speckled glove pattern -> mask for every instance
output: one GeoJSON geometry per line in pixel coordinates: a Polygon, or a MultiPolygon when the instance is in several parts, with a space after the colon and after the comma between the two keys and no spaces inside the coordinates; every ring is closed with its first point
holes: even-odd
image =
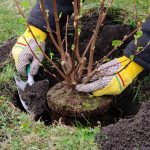
{"type": "Polygon", "coordinates": [[[124,56],[123,57],[116,59],[113,60],[100,66],[99,66],[98,70],[100,70],[100,76],[94,76],[90,83],[86,84],[80,84],[76,86],[76,90],[80,91],[81,92],[92,92],[94,96],[111,95],[117,95],[121,93],[136,77],[143,69],[144,68],[132,61],[128,58],[124,56]]]}
{"type": "MultiPolygon", "coordinates": [[[[32,76],[36,75],[40,66],[39,62],[38,61],[33,54],[32,51],[36,54],[37,57],[39,58],[40,62],[43,60],[43,55],[39,48],[28,29],[27,29],[25,33],[21,36],[19,38],[14,46],[12,50],[12,54],[15,61],[16,68],[19,73],[24,76],[26,76],[26,65],[29,64],[30,64],[30,73],[32,76]],[[25,41],[26,38],[27,42],[25,41]],[[29,43],[30,47],[28,46],[29,43]],[[31,52],[31,48],[32,50],[31,52]],[[25,36],[25,39],[24,38],[25,36]],[[28,44],[27,43],[28,41],[28,44]]],[[[31,29],[35,36],[38,36],[38,43],[41,47],[44,52],[45,50],[45,44],[46,34],[39,29],[36,29],[38,28],[32,26],[31,29]]]]}

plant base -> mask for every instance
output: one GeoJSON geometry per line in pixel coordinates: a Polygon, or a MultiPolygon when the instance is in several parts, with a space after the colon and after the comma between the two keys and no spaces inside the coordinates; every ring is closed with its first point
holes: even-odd
{"type": "Polygon", "coordinates": [[[87,94],[76,92],[72,93],[71,89],[67,89],[65,85],[63,83],[59,83],[57,84],[49,90],[47,97],[48,102],[48,106],[49,106],[55,119],[55,120],[59,120],[61,118],[65,119],[65,117],[80,118],[88,118],[102,115],[106,113],[112,101],[112,97],[94,97],[87,94]]]}

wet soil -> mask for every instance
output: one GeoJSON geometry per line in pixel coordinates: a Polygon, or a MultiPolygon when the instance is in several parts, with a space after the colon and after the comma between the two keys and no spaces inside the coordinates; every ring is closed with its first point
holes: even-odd
{"type": "Polygon", "coordinates": [[[150,100],[143,104],[142,106],[137,114],[133,118],[127,119],[120,119],[116,124],[112,124],[106,127],[102,128],[101,132],[97,137],[97,141],[100,147],[98,148],[102,148],[104,150],[125,150],[123,149],[132,150],[130,149],[134,150],[138,149],[143,150],[149,150],[150,148],[150,100]]]}

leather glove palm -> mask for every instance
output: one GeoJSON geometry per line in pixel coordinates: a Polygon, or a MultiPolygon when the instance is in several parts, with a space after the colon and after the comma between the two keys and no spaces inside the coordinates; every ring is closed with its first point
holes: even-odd
{"type": "MultiPolygon", "coordinates": [[[[38,61],[34,56],[31,51],[30,48],[31,46],[31,48],[35,53],[41,62],[43,60],[43,56],[38,47],[38,46],[32,36],[28,29],[27,29],[23,35],[19,37],[19,38],[14,46],[12,50],[12,54],[15,61],[16,68],[19,73],[24,76],[26,76],[26,65],[31,63],[30,68],[30,72],[32,76],[36,75],[38,71],[40,65],[39,65],[38,61]],[[27,40],[28,44],[27,44],[25,40],[27,40]],[[24,39],[23,37],[25,37],[26,38],[24,39]],[[28,43],[30,46],[29,48],[28,43]]],[[[39,29],[33,26],[30,26],[31,29],[35,37],[37,37],[38,42],[40,46],[41,46],[44,51],[45,49],[45,45],[46,33],[45,33],[39,29]]]]}
{"type": "Polygon", "coordinates": [[[128,85],[132,83],[132,82],[143,69],[144,68],[132,61],[128,58],[124,56],[123,57],[116,59],[113,60],[100,66],[99,66],[98,70],[100,70],[100,74],[103,76],[97,76],[95,75],[92,79],[90,83],[86,84],[80,84],[76,86],[76,90],[83,92],[92,92],[94,96],[111,95],[117,95],[121,93],[128,85]]]}

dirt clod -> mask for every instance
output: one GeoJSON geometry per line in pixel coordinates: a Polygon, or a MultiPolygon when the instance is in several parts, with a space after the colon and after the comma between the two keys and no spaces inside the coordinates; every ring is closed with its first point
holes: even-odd
{"type": "Polygon", "coordinates": [[[101,144],[102,149],[105,150],[122,150],[126,149],[131,150],[129,149],[135,150],[133,149],[149,150],[150,148],[150,100],[143,104],[138,113],[136,116],[130,119],[122,119],[118,122],[116,124],[112,124],[106,127],[102,128],[102,129],[101,133],[97,136],[97,141],[100,147],[101,144]]]}
{"type": "Polygon", "coordinates": [[[21,96],[24,101],[26,101],[26,103],[28,106],[29,111],[31,111],[34,116],[40,115],[41,114],[46,111],[47,111],[47,100],[46,95],[48,91],[49,87],[49,82],[46,80],[41,80],[43,81],[38,81],[33,84],[32,86],[27,86],[24,91],[25,92],[20,92],[22,93],[21,96]]]}

